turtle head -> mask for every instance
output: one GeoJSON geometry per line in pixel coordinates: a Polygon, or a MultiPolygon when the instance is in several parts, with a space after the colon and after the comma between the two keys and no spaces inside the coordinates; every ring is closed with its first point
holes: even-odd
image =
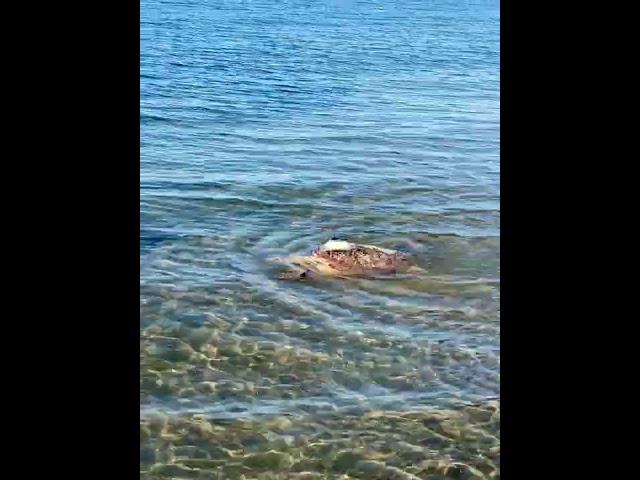
{"type": "Polygon", "coordinates": [[[309,270],[295,264],[290,266],[284,270],[280,271],[277,277],[282,280],[300,280],[309,277],[309,270]]]}

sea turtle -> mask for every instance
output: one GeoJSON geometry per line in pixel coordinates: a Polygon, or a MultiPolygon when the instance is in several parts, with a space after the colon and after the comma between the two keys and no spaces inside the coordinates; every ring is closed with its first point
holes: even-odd
{"type": "Polygon", "coordinates": [[[313,276],[348,277],[367,277],[384,274],[404,273],[422,271],[415,264],[415,259],[411,254],[398,250],[369,245],[353,243],[343,240],[339,240],[334,238],[318,247],[306,256],[299,256],[277,257],[272,260],[285,264],[288,268],[280,274],[280,278],[289,279],[295,279],[313,276]]]}

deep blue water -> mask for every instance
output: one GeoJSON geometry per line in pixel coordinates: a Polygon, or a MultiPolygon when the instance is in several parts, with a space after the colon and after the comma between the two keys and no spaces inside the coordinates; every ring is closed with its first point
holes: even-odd
{"type": "MultiPolygon", "coordinates": [[[[195,329],[217,324],[224,341],[257,344],[265,340],[330,356],[332,363],[314,377],[312,390],[295,393],[295,400],[273,391],[260,398],[210,397],[141,389],[141,408],[163,408],[175,411],[247,411],[248,405],[262,412],[291,410],[305,404],[349,406],[366,402],[380,406],[441,405],[499,397],[500,269],[500,3],[491,1],[368,0],[364,1],[258,0],[140,0],[140,185],[141,331],[165,332],[176,325],[195,329]],[[306,252],[334,233],[380,245],[404,245],[416,251],[427,274],[416,279],[318,284],[295,284],[277,281],[265,261],[266,256],[306,252]],[[377,379],[367,363],[388,354],[391,376],[417,379],[409,389],[399,380],[386,384],[377,379]],[[352,370],[363,380],[355,386],[335,372],[352,370]]],[[[225,366],[224,355],[218,367],[238,385],[249,383],[250,371],[225,366]]]]}

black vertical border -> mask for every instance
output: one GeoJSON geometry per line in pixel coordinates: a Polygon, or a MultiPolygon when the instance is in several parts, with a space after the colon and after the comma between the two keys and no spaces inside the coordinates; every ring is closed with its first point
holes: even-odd
{"type": "Polygon", "coordinates": [[[71,478],[136,478],[135,424],[139,413],[139,355],[136,319],[139,303],[139,3],[124,3],[29,5],[5,10],[4,21],[14,40],[6,44],[5,83],[5,168],[4,179],[7,211],[3,231],[13,239],[6,258],[7,311],[3,338],[7,352],[13,352],[4,364],[6,385],[5,408],[8,430],[12,431],[11,460],[24,475],[37,477],[55,475],[71,478]]]}

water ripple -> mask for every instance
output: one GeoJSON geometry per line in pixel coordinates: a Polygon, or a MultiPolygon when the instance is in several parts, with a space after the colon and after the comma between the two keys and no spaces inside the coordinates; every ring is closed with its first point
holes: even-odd
{"type": "Polygon", "coordinates": [[[239,458],[261,473],[270,465],[326,474],[329,479],[365,466],[384,479],[402,472],[424,479],[433,474],[456,477],[449,469],[475,468],[486,476],[499,473],[499,415],[500,377],[500,141],[499,2],[365,0],[361,1],[247,0],[196,1],[142,0],[140,31],[140,193],[141,469],[173,478],[195,478],[198,470],[224,469],[224,478],[241,478],[244,467],[233,467],[239,458]],[[335,233],[359,242],[411,249],[425,273],[375,280],[280,281],[268,257],[285,254],[305,254],[335,233]],[[360,434],[369,436],[361,451],[333,452],[345,431],[357,445],[360,434]],[[155,432],[156,414],[168,414],[173,420],[155,432]],[[438,466],[431,466],[427,446],[442,453],[438,466]],[[459,423],[462,407],[465,419],[482,417],[484,424],[459,423]],[[212,442],[222,432],[229,440],[214,449],[212,442]]]}

